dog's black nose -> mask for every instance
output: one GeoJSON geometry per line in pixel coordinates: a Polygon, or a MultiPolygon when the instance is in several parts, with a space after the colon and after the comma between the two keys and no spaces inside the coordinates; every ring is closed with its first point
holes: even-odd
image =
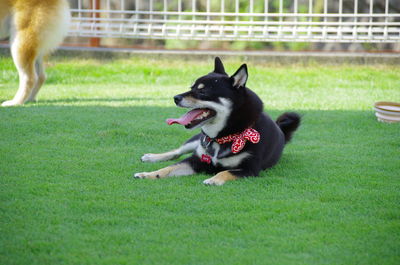
{"type": "Polygon", "coordinates": [[[181,95],[176,95],[175,97],[174,95],[174,100],[175,104],[179,104],[180,100],[181,102],[183,98],[181,95]]]}

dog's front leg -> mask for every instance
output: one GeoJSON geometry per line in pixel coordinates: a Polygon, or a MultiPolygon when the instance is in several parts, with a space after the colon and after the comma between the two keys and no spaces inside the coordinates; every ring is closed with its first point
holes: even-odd
{"type": "Polygon", "coordinates": [[[145,154],[141,157],[142,162],[156,162],[169,160],[177,158],[184,154],[194,151],[200,143],[200,134],[197,134],[184,143],[183,145],[176,149],[168,152],[158,154],[148,153],[150,154],[145,154]]]}
{"type": "Polygon", "coordinates": [[[37,82],[38,78],[35,68],[35,61],[38,55],[38,46],[36,42],[35,36],[30,35],[29,30],[25,30],[23,31],[17,31],[16,35],[13,39],[11,47],[11,52],[14,62],[19,74],[19,87],[17,92],[12,100],[9,100],[2,103],[2,106],[12,106],[24,104],[25,102],[31,94],[34,87],[37,82]]]}
{"type": "Polygon", "coordinates": [[[163,178],[173,176],[178,176],[191,175],[195,173],[195,172],[188,162],[183,162],[163,168],[156,171],[150,172],[145,172],[133,174],[135,178],[145,178],[152,179],[163,178]]]}

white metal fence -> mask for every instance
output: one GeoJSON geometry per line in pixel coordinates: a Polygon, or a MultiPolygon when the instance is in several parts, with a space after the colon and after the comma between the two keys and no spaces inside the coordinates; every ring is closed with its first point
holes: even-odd
{"type": "Polygon", "coordinates": [[[158,39],[205,40],[277,41],[307,42],[400,42],[400,0],[214,0],[82,0],[70,0],[72,12],[72,23],[69,36],[94,37],[158,39]]]}

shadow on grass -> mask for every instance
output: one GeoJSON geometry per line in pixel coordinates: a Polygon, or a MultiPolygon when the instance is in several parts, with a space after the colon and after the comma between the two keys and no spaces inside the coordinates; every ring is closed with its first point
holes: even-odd
{"type": "MultiPolygon", "coordinates": [[[[139,101],[154,100],[154,98],[144,97],[134,97],[118,98],[108,97],[106,98],[68,98],[49,100],[41,100],[40,99],[39,104],[53,104],[57,105],[58,104],[69,103],[100,102],[122,102],[139,101]]],[[[157,100],[171,100],[172,103],[172,97],[157,97],[157,100]]],[[[33,103],[28,103],[28,104],[32,104],[33,103]]]]}

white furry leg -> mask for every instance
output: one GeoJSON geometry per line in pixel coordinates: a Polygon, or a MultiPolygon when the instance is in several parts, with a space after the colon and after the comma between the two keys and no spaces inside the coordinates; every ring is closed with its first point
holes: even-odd
{"type": "Polygon", "coordinates": [[[141,157],[141,161],[144,162],[154,162],[165,161],[170,160],[176,158],[180,156],[179,152],[176,151],[178,150],[172,150],[174,151],[166,152],[167,153],[153,154],[154,153],[145,154],[141,157]]]}
{"type": "Polygon", "coordinates": [[[34,65],[37,55],[37,47],[35,44],[29,43],[31,34],[29,31],[19,31],[13,40],[11,50],[12,56],[19,75],[19,87],[17,92],[12,100],[6,101],[2,103],[2,106],[12,106],[24,104],[25,102],[31,94],[32,91],[37,82],[37,77],[34,65]]]}
{"type": "Polygon", "coordinates": [[[19,81],[20,79],[19,84],[20,82],[19,88],[16,94],[12,100],[9,100],[2,103],[2,106],[12,106],[21,105],[25,103],[31,94],[32,90],[35,85],[37,81],[35,74],[23,72],[20,74],[19,81]]]}
{"type": "Polygon", "coordinates": [[[165,161],[177,158],[184,154],[194,151],[200,143],[199,140],[197,140],[186,143],[177,149],[168,152],[157,154],[150,153],[148,154],[144,154],[141,158],[142,162],[154,162],[165,161]]]}

